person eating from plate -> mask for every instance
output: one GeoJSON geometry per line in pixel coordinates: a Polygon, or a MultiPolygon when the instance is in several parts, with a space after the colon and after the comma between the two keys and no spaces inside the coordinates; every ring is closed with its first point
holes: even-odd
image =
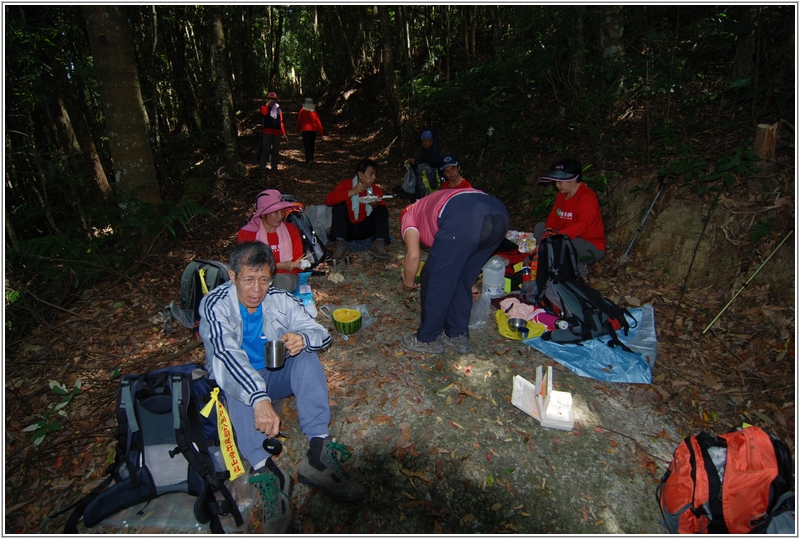
{"type": "Polygon", "coordinates": [[[388,218],[388,209],[383,199],[383,190],[376,184],[377,172],[377,165],[375,161],[364,158],[357,164],[355,177],[344,180],[325,198],[325,204],[332,207],[332,221],[329,235],[336,240],[332,259],[340,260],[346,256],[349,250],[347,241],[371,239],[370,254],[380,259],[388,259],[389,255],[386,249],[390,242],[388,218]]]}

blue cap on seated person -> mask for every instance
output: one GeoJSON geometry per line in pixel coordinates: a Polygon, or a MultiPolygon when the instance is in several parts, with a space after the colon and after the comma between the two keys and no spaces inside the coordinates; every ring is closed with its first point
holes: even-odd
{"type": "Polygon", "coordinates": [[[424,130],[421,136],[421,140],[423,140],[427,139],[432,141],[433,139],[433,135],[431,130],[424,130]]]}
{"type": "Polygon", "coordinates": [[[455,156],[451,154],[449,154],[444,157],[440,166],[440,171],[442,171],[446,168],[452,166],[459,166],[459,162],[455,156]]]}
{"type": "Polygon", "coordinates": [[[577,180],[581,175],[580,171],[576,172],[572,172],[565,170],[560,166],[556,166],[555,168],[540,178],[539,179],[540,182],[567,182],[571,180],[577,180]]]}

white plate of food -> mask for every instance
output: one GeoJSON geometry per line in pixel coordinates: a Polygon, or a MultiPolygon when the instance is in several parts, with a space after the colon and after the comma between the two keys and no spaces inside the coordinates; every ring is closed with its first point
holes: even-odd
{"type": "Polygon", "coordinates": [[[359,197],[359,202],[365,204],[369,204],[375,202],[379,202],[379,201],[392,198],[392,195],[386,195],[382,197],[371,195],[367,195],[369,196],[359,197]]]}

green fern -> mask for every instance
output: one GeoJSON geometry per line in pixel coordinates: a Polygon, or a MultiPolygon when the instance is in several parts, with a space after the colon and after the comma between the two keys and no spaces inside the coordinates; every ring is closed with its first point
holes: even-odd
{"type": "Polygon", "coordinates": [[[774,225],[771,223],[759,220],[752,228],[750,232],[751,238],[751,247],[755,245],[756,243],[769,234],[769,232],[773,229],[774,225]]]}

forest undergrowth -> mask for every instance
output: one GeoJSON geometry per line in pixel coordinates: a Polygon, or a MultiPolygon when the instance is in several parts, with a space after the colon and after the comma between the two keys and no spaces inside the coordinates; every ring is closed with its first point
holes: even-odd
{"type": "MultiPolygon", "coordinates": [[[[112,452],[116,390],[120,374],[142,372],[200,357],[201,344],[182,329],[166,335],[159,317],[159,308],[178,296],[179,279],[185,263],[194,257],[223,259],[235,242],[235,233],[251,213],[256,193],[267,186],[251,163],[249,178],[224,179],[206,204],[218,219],[202,218],[196,228],[138,266],[143,269],[125,279],[112,277],[91,287],[79,303],[15,343],[6,343],[5,380],[5,533],[59,533],[67,516],[55,514],[100,480],[112,452]],[[34,446],[34,437],[44,434],[44,442],[34,446]],[[56,412],[66,411],[68,420],[56,412]]],[[[592,270],[590,283],[614,301],[629,308],[652,302],[656,311],[658,354],[651,385],[598,384],[608,394],[624,393],[631,402],[652,405],[687,435],[701,431],[723,433],[745,422],[765,427],[784,439],[795,453],[795,308],[770,299],[769,286],[747,287],[708,333],[702,334],[706,324],[729,300],[732,292],[724,285],[682,291],[662,274],[646,270],[634,251],[621,275],[610,276],[629,242],[610,247],[604,260],[592,270]]],[[[294,136],[283,146],[283,169],[269,176],[268,186],[297,196],[307,204],[323,204],[325,195],[339,181],[349,176],[358,157],[377,156],[381,165],[377,181],[388,191],[402,178],[402,160],[386,134],[356,131],[350,118],[327,118],[327,136],[318,143],[319,158],[312,172],[303,165],[302,142],[294,136]]],[[[525,200],[505,200],[515,229],[531,231],[533,223],[514,220],[525,200]]],[[[241,134],[244,149],[256,146],[258,136],[245,128],[241,134]]],[[[286,125],[293,125],[293,114],[287,114],[286,125]]],[[[385,347],[399,348],[396,342],[385,342],[385,347]]]]}

